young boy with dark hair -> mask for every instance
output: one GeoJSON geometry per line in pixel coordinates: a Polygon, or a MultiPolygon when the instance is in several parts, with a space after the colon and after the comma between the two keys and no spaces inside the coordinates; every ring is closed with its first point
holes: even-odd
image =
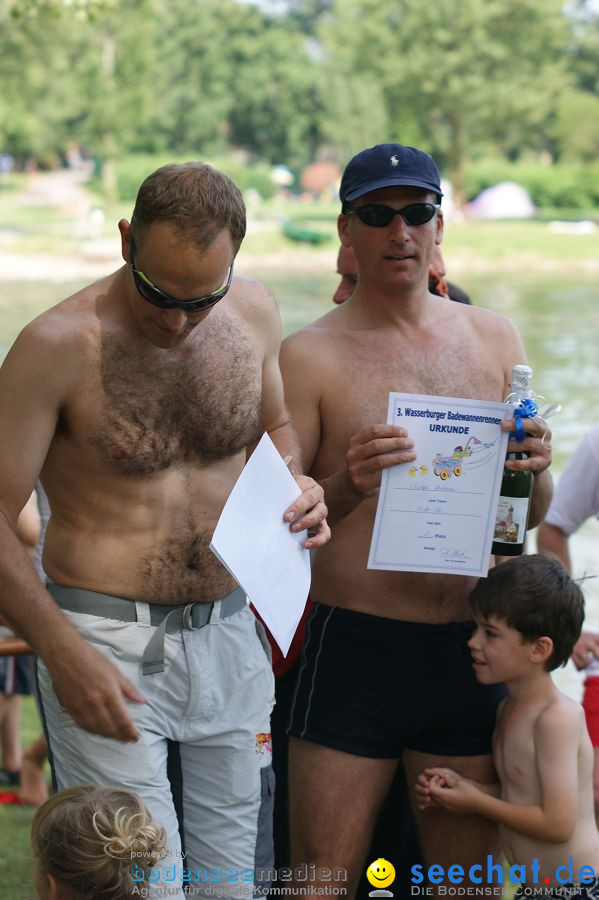
{"type": "Polygon", "coordinates": [[[519,557],[493,568],[486,579],[480,579],[469,600],[477,627],[469,643],[477,681],[486,684],[505,682],[508,694],[498,708],[492,755],[500,782],[491,785],[475,783],[446,768],[430,768],[421,773],[415,788],[421,810],[437,804],[453,812],[478,814],[498,822],[504,850],[510,864],[521,866],[528,877],[515,894],[518,899],[533,890],[536,897],[599,898],[599,837],[594,816],[592,783],[593,753],[581,705],[561,693],[553,683],[550,672],[567,661],[581,630],[584,616],[583,592],[558,561],[537,555],[519,557]]]}

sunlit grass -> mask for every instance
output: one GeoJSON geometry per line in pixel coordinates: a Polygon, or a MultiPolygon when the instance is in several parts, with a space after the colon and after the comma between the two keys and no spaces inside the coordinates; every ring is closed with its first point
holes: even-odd
{"type": "Polygon", "coordinates": [[[444,255],[454,266],[459,259],[462,265],[470,264],[476,269],[482,261],[486,265],[503,263],[508,260],[517,268],[525,268],[531,265],[545,270],[552,261],[563,263],[588,260],[597,263],[599,251],[599,229],[592,234],[562,233],[553,231],[550,223],[534,220],[522,221],[469,221],[462,223],[450,221],[445,230],[443,245],[444,255]]]}
{"type": "MultiPolygon", "coordinates": [[[[477,271],[482,268],[509,266],[521,270],[567,265],[573,262],[590,266],[599,265],[599,230],[592,234],[556,233],[547,219],[548,211],[540,219],[521,221],[449,221],[446,225],[443,248],[454,269],[477,271]]],[[[12,252],[27,254],[57,254],[78,253],[90,238],[116,238],[116,223],[121,218],[130,218],[133,203],[106,204],[98,196],[90,195],[90,206],[103,208],[104,222],[91,227],[85,218],[75,222],[65,212],[48,205],[20,206],[16,193],[7,191],[1,195],[0,215],[3,247],[12,252]]],[[[313,250],[314,259],[326,247],[333,252],[337,241],[336,221],[340,204],[331,202],[307,202],[298,198],[276,198],[267,202],[251,199],[248,203],[248,232],[243,245],[243,254],[252,255],[301,252],[302,256],[313,250]],[[316,247],[290,240],[281,231],[286,220],[312,228],[329,236],[329,243],[316,247]]],[[[573,217],[570,211],[564,219],[573,217]]],[[[592,210],[585,215],[592,217],[592,210]]]]}

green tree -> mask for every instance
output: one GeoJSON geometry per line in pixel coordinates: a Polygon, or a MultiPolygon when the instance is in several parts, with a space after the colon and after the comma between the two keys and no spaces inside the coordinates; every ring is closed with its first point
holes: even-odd
{"type": "Polygon", "coordinates": [[[156,124],[156,133],[168,148],[178,151],[198,148],[206,152],[221,152],[228,144],[228,117],[231,104],[229,65],[229,39],[232,21],[238,14],[243,18],[250,8],[238,7],[229,0],[218,2],[214,0],[162,0],[159,13],[160,22],[156,48],[157,65],[152,87],[155,97],[155,104],[160,112],[156,124]]]}
{"type": "Polygon", "coordinates": [[[251,33],[246,28],[239,28],[231,38],[230,64],[236,76],[229,84],[232,101],[229,120],[230,137],[233,144],[249,149],[257,156],[275,162],[283,162],[295,166],[304,165],[313,158],[322,139],[318,126],[319,100],[315,70],[305,35],[287,19],[261,19],[254,20],[251,33]]]}
{"type": "Polygon", "coordinates": [[[390,123],[389,138],[398,133],[406,143],[411,135],[420,135],[426,145],[448,169],[457,204],[464,202],[464,166],[472,149],[491,143],[507,153],[525,147],[543,145],[539,136],[557,96],[567,82],[564,52],[568,35],[559,0],[437,0],[433,5],[416,0],[337,0],[327,20],[322,20],[320,31],[330,73],[342,71],[346,76],[345,88],[352,96],[359,82],[368,78],[384,99],[390,123]]]}
{"type": "Polygon", "coordinates": [[[65,33],[59,17],[45,13],[15,16],[13,7],[7,2],[0,5],[0,146],[24,160],[31,156],[50,165],[66,146],[70,125],[79,119],[81,111],[70,62],[82,48],[82,24],[75,20],[69,32],[65,33]]]}
{"type": "Polygon", "coordinates": [[[599,10],[596,3],[588,0],[572,0],[566,6],[566,11],[571,33],[571,37],[568,48],[568,53],[571,72],[578,88],[589,93],[599,94],[599,10]]]}
{"type": "Polygon", "coordinates": [[[177,150],[197,149],[204,153],[218,153],[231,146],[245,149],[255,156],[274,161],[305,161],[319,137],[315,131],[314,76],[306,48],[305,36],[287,17],[269,16],[256,7],[231,0],[171,0],[165,7],[158,42],[158,57],[166,63],[158,68],[154,86],[161,98],[162,121],[156,126],[168,145],[177,150]]]}
{"type": "Polygon", "coordinates": [[[288,0],[287,4],[231,0],[0,0],[0,143],[3,150],[51,162],[75,139],[103,158],[108,187],[113,160],[132,151],[210,156],[238,147],[254,158],[300,166],[320,155],[343,161],[362,146],[391,139],[429,148],[450,175],[458,203],[464,197],[463,174],[467,160],[489,150],[511,158],[548,148],[571,157],[596,153],[592,126],[599,75],[599,31],[597,15],[585,0],[572,0],[564,16],[560,0],[437,0],[433,5],[416,0],[288,0]],[[584,128],[575,141],[563,99],[573,97],[584,118],[584,128]]]}
{"type": "Polygon", "coordinates": [[[553,121],[550,127],[550,132],[555,141],[556,149],[560,157],[569,161],[595,161],[599,156],[599,97],[591,93],[580,91],[567,91],[558,101],[553,121]]]}
{"type": "Polygon", "coordinates": [[[79,139],[94,149],[102,164],[102,178],[105,192],[112,197],[116,196],[116,161],[119,155],[135,147],[138,141],[142,143],[154,124],[156,107],[153,90],[155,59],[156,18],[157,4],[154,0],[114,0],[112,7],[106,7],[87,23],[87,56],[79,62],[76,84],[80,105],[83,111],[78,130],[79,139]]]}
{"type": "Polygon", "coordinates": [[[87,145],[104,159],[108,189],[114,187],[111,176],[116,156],[131,146],[139,135],[150,130],[156,107],[151,101],[155,19],[152,13],[155,0],[77,0],[71,4],[63,0],[21,0],[17,6],[5,2],[0,12],[0,140],[4,148],[23,157],[32,156],[39,160],[58,158],[71,141],[87,145]]]}

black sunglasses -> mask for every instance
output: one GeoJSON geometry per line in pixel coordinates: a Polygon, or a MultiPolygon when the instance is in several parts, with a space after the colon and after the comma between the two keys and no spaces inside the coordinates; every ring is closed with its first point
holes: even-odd
{"type": "Polygon", "coordinates": [[[407,205],[399,210],[383,204],[371,204],[344,210],[346,215],[355,214],[366,225],[380,228],[389,226],[396,215],[400,215],[406,224],[410,226],[418,226],[429,222],[441,205],[424,202],[407,205]]]}
{"type": "Polygon", "coordinates": [[[155,306],[164,309],[180,309],[186,312],[196,312],[207,308],[213,305],[223,298],[229,290],[232,282],[233,272],[233,263],[229,266],[226,282],[216,291],[208,295],[188,300],[179,300],[155,287],[145,274],[136,268],[135,251],[133,240],[130,236],[130,264],[135,285],[140,294],[149,302],[155,306]]]}

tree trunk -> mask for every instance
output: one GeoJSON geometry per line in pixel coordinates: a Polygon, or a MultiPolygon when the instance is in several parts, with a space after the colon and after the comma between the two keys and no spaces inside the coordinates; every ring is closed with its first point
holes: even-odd
{"type": "Polygon", "coordinates": [[[450,145],[448,155],[448,163],[454,209],[458,215],[462,215],[465,210],[467,200],[464,181],[464,155],[462,147],[463,132],[462,125],[462,116],[460,112],[455,112],[450,119],[450,145]]]}
{"type": "Polygon", "coordinates": [[[102,135],[102,184],[106,197],[110,200],[115,200],[117,196],[116,175],[116,142],[112,126],[114,113],[116,58],[117,45],[116,38],[110,31],[106,29],[102,55],[102,68],[105,86],[105,101],[108,107],[108,114],[106,120],[107,126],[102,135]]]}

